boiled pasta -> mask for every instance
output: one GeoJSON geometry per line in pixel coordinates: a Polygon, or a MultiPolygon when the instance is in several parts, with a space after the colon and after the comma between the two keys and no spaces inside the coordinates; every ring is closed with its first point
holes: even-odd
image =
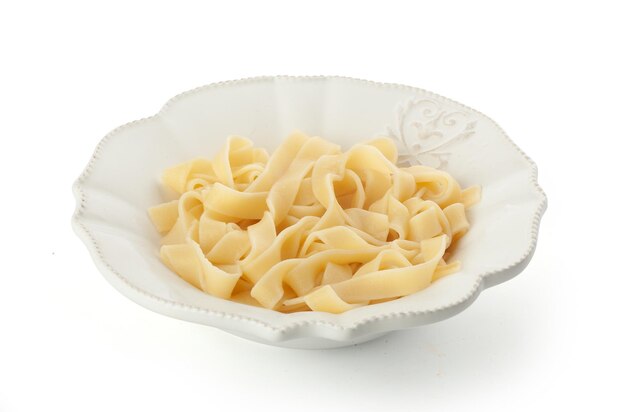
{"type": "Polygon", "coordinates": [[[231,137],[213,160],[198,158],[165,170],[162,182],[179,195],[178,199],[151,208],[148,213],[157,230],[163,234],[160,256],[165,264],[187,282],[213,296],[284,312],[308,310],[341,313],[357,307],[391,300],[417,292],[438,279],[459,270],[460,262],[447,262],[446,251],[470,229],[465,210],[480,200],[480,189],[476,186],[464,189],[447,173],[425,166],[397,167],[397,148],[391,139],[380,138],[356,145],[344,152],[336,144],[297,132],[289,136],[270,157],[264,149],[255,148],[250,140],[240,137],[231,137]]]}

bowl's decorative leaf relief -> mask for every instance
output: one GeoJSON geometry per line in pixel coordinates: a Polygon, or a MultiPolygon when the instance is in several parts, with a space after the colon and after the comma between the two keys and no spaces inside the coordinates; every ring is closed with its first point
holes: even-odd
{"type": "Polygon", "coordinates": [[[413,98],[397,107],[395,127],[388,126],[385,133],[397,142],[399,155],[398,164],[403,167],[418,164],[439,168],[445,168],[451,155],[449,149],[452,144],[460,140],[469,138],[475,133],[476,121],[469,113],[457,110],[453,111],[445,109],[439,102],[429,99],[413,98]]]}

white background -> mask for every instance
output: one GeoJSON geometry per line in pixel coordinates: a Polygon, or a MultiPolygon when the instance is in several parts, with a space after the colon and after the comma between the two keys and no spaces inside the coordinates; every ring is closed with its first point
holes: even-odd
{"type": "Polygon", "coordinates": [[[90,5],[85,2],[0,3],[0,217],[0,411],[227,410],[317,411],[376,410],[541,410],[586,407],[596,410],[624,410],[626,274],[624,261],[625,205],[626,74],[624,12],[597,0],[587,5],[521,2],[514,4],[385,1],[375,4],[316,1],[281,5],[273,2],[224,2],[131,3],[90,5]],[[340,350],[320,351],[287,350],[251,343],[210,328],[163,317],[132,303],[106,283],[69,227],[74,204],[70,189],[100,138],[119,124],[155,113],[168,98],[184,90],[215,81],[265,74],[336,74],[423,87],[477,108],[496,120],[537,163],[549,201],[534,259],[519,277],[486,292],[465,312],[444,322],[391,335],[374,342],[340,350]]]}

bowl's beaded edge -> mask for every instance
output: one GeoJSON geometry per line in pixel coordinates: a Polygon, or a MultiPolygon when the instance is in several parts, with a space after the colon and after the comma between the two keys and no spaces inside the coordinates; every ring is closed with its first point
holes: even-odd
{"type": "MultiPolygon", "coordinates": [[[[116,128],[110,132],[98,143],[90,160],[75,184],[74,189],[78,193],[76,210],[73,217],[74,221],[89,239],[92,247],[102,264],[128,287],[140,294],[164,304],[191,311],[204,313],[219,317],[252,323],[271,330],[279,336],[291,331],[313,325],[319,325],[342,331],[352,332],[355,338],[359,328],[371,323],[393,318],[422,316],[450,308],[461,304],[472,298],[480,289],[484,279],[497,273],[509,270],[524,261],[530,254],[536,246],[540,221],[547,205],[547,197],[538,183],[538,170],[536,164],[517,146],[503,129],[497,123],[481,112],[451,99],[426,90],[410,86],[393,83],[385,83],[340,76],[261,76],[248,78],[218,82],[198,87],[179,94],[168,100],[162,108],[156,115],[129,122],[116,128]],[[535,189],[541,197],[541,201],[534,214],[531,230],[531,241],[526,251],[519,259],[505,267],[480,274],[468,293],[454,302],[430,310],[394,312],[373,316],[346,326],[322,320],[309,320],[296,322],[279,328],[260,320],[245,316],[187,305],[157,297],[137,287],[131,283],[108,263],[104,258],[97,243],[87,228],[80,220],[86,201],[86,195],[81,185],[90,174],[94,164],[99,157],[100,151],[107,141],[125,129],[153,119],[162,115],[179,99],[201,92],[208,89],[258,82],[270,81],[276,79],[295,81],[334,79],[358,83],[380,88],[392,88],[412,91],[458,105],[483,117],[495,125],[508,142],[522,155],[532,168],[531,181],[535,189]]],[[[318,335],[310,335],[304,334],[298,337],[313,337],[318,335]]]]}

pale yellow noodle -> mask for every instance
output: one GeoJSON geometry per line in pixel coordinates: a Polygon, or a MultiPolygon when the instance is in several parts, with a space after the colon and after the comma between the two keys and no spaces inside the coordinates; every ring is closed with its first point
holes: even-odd
{"type": "Polygon", "coordinates": [[[179,195],[179,199],[149,208],[149,215],[158,231],[162,234],[161,258],[167,266],[192,285],[216,297],[288,313],[305,310],[340,313],[365,305],[384,302],[415,293],[440,278],[461,269],[458,261],[447,263],[450,248],[470,229],[465,209],[480,201],[480,187],[474,186],[464,189],[448,173],[421,165],[402,168],[395,165],[398,155],[395,144],[389,138],[379,138],[354,146],[343,153],[338,145],[297,132],[290,135],[269,157],[265,150],[254,147],[250,140],[239,136],[230,137],[214,159],[197,159],[166,169],[162,178],[164,184],[179,195]]]}

